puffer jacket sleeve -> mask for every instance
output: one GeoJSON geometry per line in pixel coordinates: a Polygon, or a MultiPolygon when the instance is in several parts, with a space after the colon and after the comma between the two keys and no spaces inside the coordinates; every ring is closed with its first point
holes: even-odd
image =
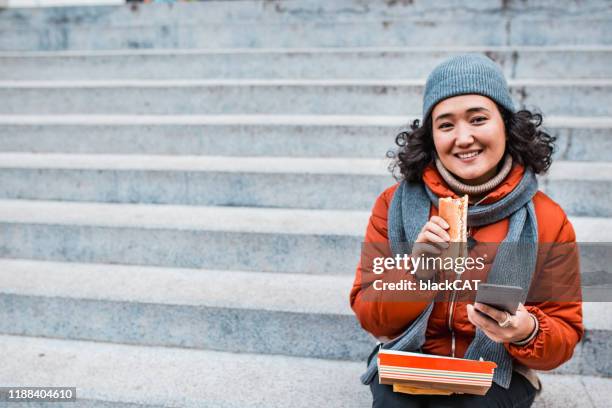
{"type": "MultiPolygon", "coordinates": [[[[388,244],[387,221],[387,214],[390,203],[397,184],[381,194],[376,201],[369,219],[361,253],[361,258],[356,269],[356,274],[350,294],[350,305],[362,327],[364,329],[376,337],[384,337],[391,338],[402,333],[412,321],[416,319],[426,307],[435,294],[429,291],[421,291],[416,295],[410,295],[409,299],[404,295],[400,298],[390,291],[375,290],[373,284],[376,279],[381,279],[381,275],[376,275],[372,273],[371,259],[375,257],[386,257],[390,256],[388,244]]],[[[415,275],[408,273],[404,270],[394,269],[384,272],[384,282],[398,282],[402,279],[416,281],[415,275]]]]}
{"type": "Polygon", "coordinates": [[[553,246],[549,251],[542,269],[538,274],[539,286],[547,288],[550,299],[535,303],[528,302],[525,306],[528,311],[535,315],[539,323],[539,331],[534,339],[524,346],[519,346],[509,343],[504,343],[505,347],[513,358],[528,367],[538,370],[550,370],[559,366],[571,358],[575,347],[581,340],[584,334],[580,288],[580,274],[579,253],[574,229],[564,212],[562,216],[563,221],[556,240],[557,246],[553,246]],[[570,291],[574,290],[573,294],[561,293],[564,283],[570,291]]]}

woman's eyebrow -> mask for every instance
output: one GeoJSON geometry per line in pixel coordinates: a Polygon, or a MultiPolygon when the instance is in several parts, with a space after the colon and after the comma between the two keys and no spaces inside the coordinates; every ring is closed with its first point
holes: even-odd
{"type": "Polygon", "coordinates": [[[483,111],[490,112],[489,110],[483,107],[473,107],[466,110],[466,113],[478,112],[483,111]]]}
{"type": "MultiPolygon", "coordinates": [[[[483,107],[472,107],[468,109],[464,112],[469,113],[484,111],[491,113],[490,112],[489,110],[483,107]]],[[[450,113],[445,113],[440,115],[435,118],[434,122],[445,118],[454,116],[453,113],[448,112],[450,113]]]]}

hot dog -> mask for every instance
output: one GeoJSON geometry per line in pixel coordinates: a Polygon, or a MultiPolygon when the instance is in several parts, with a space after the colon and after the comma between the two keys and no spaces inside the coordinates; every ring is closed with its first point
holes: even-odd
{"type": "Polygon", "coordinates": [[[438,207],[439,215],[442,218],[450,225],[447,231],[450,236],[450,247],[442,252],[441,257],[455,257],[467,255],[467,223],[468,201],[468,196],[466,195],[457,199],[449,197],[439,199],[438,207]]]}

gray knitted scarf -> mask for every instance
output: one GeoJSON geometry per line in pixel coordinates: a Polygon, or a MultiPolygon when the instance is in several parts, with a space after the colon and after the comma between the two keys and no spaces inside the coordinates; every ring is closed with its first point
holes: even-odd
{"type": "MultiPolygon", "coordinates": [[[[538,189],[536,177],[530,169],[526,168],[522,180],[511,192],[497,202],[468,209],[468,226],[481,226],[491,224],[509,217],[509,229],[506,237],[498,247],[496,255],[487,277],[488,283],[518,286],[524,288],[521,302],[525,302],[536,263],[538,234],[536,217],[532,199],[538,189]]],[[[394,255],[410,254],[419,231],[429,218],[430,203],[437,207],[439,197],[423,183],[410,183],[403,181],[397,188],[388,211],[388,233],[390,247],[394,255]]],[[[482,359],[495,362],[498,366],[494,371],[493,381],[503,388],[509,388],[513,369],[512,359],[502,344],[493,342],[477,327],[475,336],[463,358],[475,360],[482,359]]],[[[384,349],[419,352],[426,341],[425,336],[428,320],[433,308],[432,301],[400,336],[390,342],[380,345],[384,349]]],[[[367,370],[361,377],[362,384],[370,384],[377,372],[377,358],[372,358],[367,370]]]]}

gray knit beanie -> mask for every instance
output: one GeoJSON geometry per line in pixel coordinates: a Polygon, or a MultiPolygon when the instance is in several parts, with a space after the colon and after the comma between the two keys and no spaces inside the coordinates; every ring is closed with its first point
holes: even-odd
{"type": "Polygon", "coordinates": [[[429,75],[425,86],[423,104],[423,123],[437,103],[449,97],[466,94],[479,94],[489,97],[510,111],[516,111],[502,70],[496,63],[485,55],[477,54],[464,54],[450,58],[437,65],[429,75]]]}

